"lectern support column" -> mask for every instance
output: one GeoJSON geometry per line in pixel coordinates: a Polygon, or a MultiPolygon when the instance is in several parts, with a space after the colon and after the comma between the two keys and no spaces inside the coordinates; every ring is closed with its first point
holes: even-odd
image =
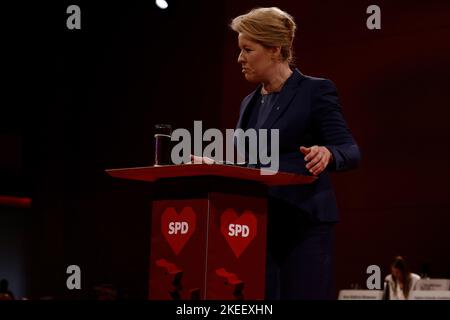
{"type": "Polygon", "coordinates": [[[265,197],[235,195],[227,193],[209,192],[206,197],[197,199],[184,199],[154,200],[152,207],[152,224],[149,299],[264,299],[265,256],[267,211],[266,206],[267,201],[265,197]]]}

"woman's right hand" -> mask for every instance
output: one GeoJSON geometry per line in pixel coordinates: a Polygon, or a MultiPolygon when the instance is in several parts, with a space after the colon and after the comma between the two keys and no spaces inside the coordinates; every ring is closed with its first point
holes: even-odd
{"type": "Polygon", "coordinates": [[[191,160],[190,164],[203,164],[201,163],[210,164],[214,164],[215,162],[214,160],[208,157],[204,157],[196,156],[191,154],[191,160]]]}

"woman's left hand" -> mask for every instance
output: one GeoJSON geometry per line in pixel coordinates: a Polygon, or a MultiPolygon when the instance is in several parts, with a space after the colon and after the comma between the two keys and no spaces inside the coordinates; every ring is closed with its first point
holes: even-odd
{"type": "Polygon", "coordinates": [[[313,175],[319,175],[329,164],[333,160],[332,155],[330,151],[325,147],[316,145],[308,148],[301,146],[300,150],[305,156],[305,161],[307,162],[306,167],[313,175]]]}

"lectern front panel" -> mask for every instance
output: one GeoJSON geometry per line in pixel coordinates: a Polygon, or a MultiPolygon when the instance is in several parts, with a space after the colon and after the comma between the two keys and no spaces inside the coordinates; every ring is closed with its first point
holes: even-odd
{"type": "Polygon", "coordinates": [[[205,299],[206,244],[208,205],[207,199],[199,199],[177,200],[154,200],[152,207],[152,231],[151,238],[149,299],[156,300],[178,300],[205,299]]]}

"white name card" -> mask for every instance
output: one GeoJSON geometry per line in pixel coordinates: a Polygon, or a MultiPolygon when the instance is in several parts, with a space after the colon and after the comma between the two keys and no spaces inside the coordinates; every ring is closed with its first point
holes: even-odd
{"type": "Polygon", "coordinates": [[[450,288],[450,280],[448,279],[420,279],[417,283],[415,289],[418,290],[424,291],[431,290],[437,290],[442,291],[449,290],[450,288]]]}
{"type": "Polygon", "coordinates": [[[409,300],[450,300],[450,291],[443,291],[435,290],[431,291],[429,290],[425,291],[415,290],[410,292],[410,295],[409,300]]]}
{"type": "Polygon", "coordinates": [[[338,300],[382,300],[383,296],[383,290],[340,290],[338,298],[338,300]]]}

